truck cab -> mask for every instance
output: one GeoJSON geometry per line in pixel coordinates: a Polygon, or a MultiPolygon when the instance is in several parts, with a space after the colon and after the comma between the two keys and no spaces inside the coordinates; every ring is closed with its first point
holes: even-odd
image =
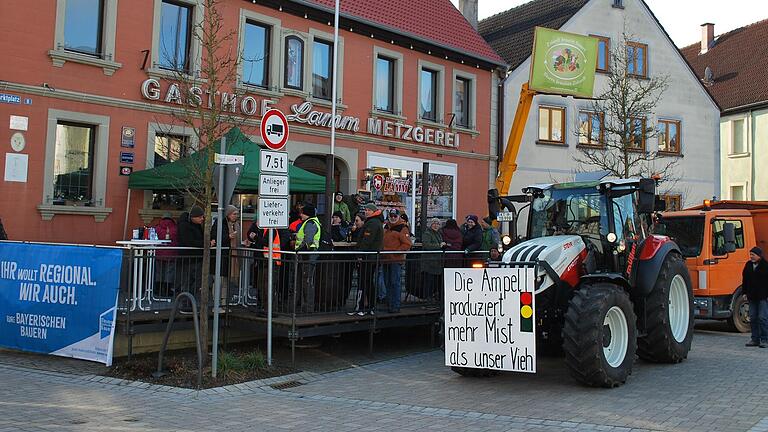
{"type": "Polygon", "coordinates": [[[654,226],[654,232],[671,237],[679,246],[689,271],[693,285],[695,316],[698,319],[728,320],[734,330],[745,332],[749,331],[748,305],[741,292],[741,272],[749,257],[749,249],[756,245],[765,247],[768,221],[768,203],[720,201],[710,202],[682,211],[663,213],[660,219],[654,226]]]}

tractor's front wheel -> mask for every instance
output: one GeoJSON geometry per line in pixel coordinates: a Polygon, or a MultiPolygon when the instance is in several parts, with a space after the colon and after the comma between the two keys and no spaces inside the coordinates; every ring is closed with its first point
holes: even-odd
{"type": "Polygon", "coordinates": [[[631,373],[635,357],[636,347],[636,318],[630,298],[622,288],[609,283],[583,284],[572,298],[565,316],[565,323],[563,333],[566,364],[575,379],[584,384],[596,387],[616,387],[624,383],[631,373]]]}
{"type": "Polygon", "coordinates": [[[645,360],[655,362],[676,363],[680,362],[686,358],[690,349],[693,335],[694,315],[693,296],[689,273],[682,257],[674,252],[666,256],[653,289],[646,299],[646,335],[638,339],[638,355],[645,360]]]}

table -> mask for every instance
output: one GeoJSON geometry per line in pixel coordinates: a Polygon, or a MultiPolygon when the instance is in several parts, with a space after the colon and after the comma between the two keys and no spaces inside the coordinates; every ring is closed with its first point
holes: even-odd
{"type": "Polygon", "coordinates": [[[132,303],[129,310],[148,310],[151,306],[143,307],[145,300],[149,306],[154,301],[171,302],[171,299],[161,299],[153,297],[154,281],[155,249],[151,246],[158,246],[171,243],[171,240],[140,240],[136,240],[116,241],[116,244],[127,247],[131,253],[133,260],[133,268],[132,303]]]}

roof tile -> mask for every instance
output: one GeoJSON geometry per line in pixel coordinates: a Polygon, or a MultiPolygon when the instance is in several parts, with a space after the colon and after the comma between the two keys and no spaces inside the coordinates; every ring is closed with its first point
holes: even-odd
{"type": "Polygon", "coordinates": [[[532,49],[534,28],[537,26],[558,29],[586,4],[590,0],[535,0],[530,2],[490,17],[480,21],[478,30],[483,37],[506,61],[512,69],[516,68],[531,55],[532,49]]]}
{"type": "MultiPolygon", "coordinates": [[[[360,18],[373,23],[377,23],[397,31],[419,37],[450,49],[456,50],[496,64],[505,64],[504,60],[496,53],[449,0],[388,0],[384,3],[376,0],[345,0],[340,2],[341,13],[350,16],[360,18]]],[[[307,0],[323,7],[333,9],[335,4],[335,0],[307,0]]]]}
{"type": "Polygon", "coordinates": [[[682,53],[700,79],[704,77],[705,70],[708,66],[713,74],[713,82],[708,89],[723,111],[762,102],[768,103],[768,77],[763,69],[765,65],[764,60],[768,55],[768,20],[763,20],[716,37],[713,46],[704,54],[700,54],[700,42],[680,49],[682,53]]]}

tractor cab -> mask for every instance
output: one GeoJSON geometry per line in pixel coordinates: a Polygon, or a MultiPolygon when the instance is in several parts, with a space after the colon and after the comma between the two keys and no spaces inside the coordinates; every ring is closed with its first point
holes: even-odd
{"type": "Polygon", "coordinates": [[[584,244],[586,273],[618,273],[629,279],[631,275],[631,262],[637,249],[650,234],[651,216],[654,209],[654,182],[650,179],[622,179],[596,182],[580,182],[529,186],[522,191],[531,197],[527,234],[528,242],[540,242],[543,237],[562,237],[562,248],[572,248],[574,235],[578,237],[576,244],[584,244]]]}

